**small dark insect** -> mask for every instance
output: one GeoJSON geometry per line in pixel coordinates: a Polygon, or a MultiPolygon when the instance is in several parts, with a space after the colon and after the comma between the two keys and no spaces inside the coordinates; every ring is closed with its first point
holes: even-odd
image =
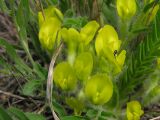
{"type": "Polygon", "coordinates": [[[114,56],[116,57],[118,52],[116,49],[114,52],[114,56]]]}

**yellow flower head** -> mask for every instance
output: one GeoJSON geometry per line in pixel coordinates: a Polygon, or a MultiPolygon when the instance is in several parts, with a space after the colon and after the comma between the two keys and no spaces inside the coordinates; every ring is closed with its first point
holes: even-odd
{"type": "Polygon", "coordinates": [[[43,12],[39,12],[38,14],[39,26],[40,27],[39,34],[39,39],[42,46],[49,51],[52,51],[54,46],[54,44],[56,40],[58,32],[61,27],[63,16],[63,15],[57,8],[53,7],[50,7],[44,10],[44,17],[42,13],[43,12]],[[44,18],[45,16],[45,20],[44,18]]]}
{"type": "Polygon", "coordinates": [[[137,101],[130,101],[132,102],[128,102],[127,105],[127,116],[128,120],[140,120],[141,114],[142,116],[144,112],[141,108],[141,106],[139,102],[137,101]]]}
{"type": "Polygon", "coordinates": [[[126,20],[130,19],[135,15],[136,11],[136,1],[134,0],[117,0],[117,3],[116,3],[118,14],[121,18],[121,19],[126,20]]]}
{"type": "Polygon", "coordinates": [[[93,76],[86,82],[84,89],[85,96],[90,100],[93,104],[100,105],[107,103],[111,98],[113,93],[113,85],[111,80],[107,75],[103,74],[97,74],[93,76]]]}

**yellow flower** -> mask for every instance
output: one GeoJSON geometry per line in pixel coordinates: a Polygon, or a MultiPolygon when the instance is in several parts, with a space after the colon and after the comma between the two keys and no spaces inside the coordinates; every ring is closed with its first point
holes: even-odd
{"type": "Polygon", "coordinates": [[[102,55],[106,58],[113,64],[114,68],[113,67],[114,71],[113,74],[117,74],[120,73],[124,63],[126,56],[126,51],[124,50],[123,49],[121,53],[117,55],[117,54],[115,55],[116,50],[118,52],[120,48],[121,42],[118,37],[118,35],[114,28],[113,27],[109,25],[105,25],[104,27],[100,29],[96,38],[95,44],[95,48],[97,53],[100,57],[102,55]]]}
{"type": "Polygon", "coordinates": [[[115,50],[119,50],[121,43],[122,42],[118,39],[118,35],[117,33],[113,27],[109,25],[106,25],[98,31],[98,34],[96,38],[95,44],[95,48],[98,55],[104,54],[103,53],[103,48],[104,50],[107,46],[111,51],[113,54],[115,50]]]}
{"type": "Polygon", "coordinates": [[[85,44],[86,45],[90,43],[90,41],[92,41],[95,35],[95,34],[97,31],[99,27],[99,24],[95,21],[91,21],[89,22],[81,29],[80,33],[81,37],[81,42],[82,40],[85,44]]]}
{"type": "Polygon", "coordinates": [[[117,0],[117,3],[116,3],[118,14],[121,18],[121,19],[126,20],[130,19],[135,15],[136,11],[136,1],[134,0],[117,0]]]}
{"type": "Polygon", "coordinates": [[[76,87],[77,79],[75,73],[73,69],[68,62],[62,62],[60,63],[55,67],[54,72],[53,78],[55,83],[56,83],[57,87],[58,86],[63,90],[72,90],[76,87]]]}
{"type": "Polygon", "coordinates": [[[42,13],[43,12],[39,12],[38,14],[39,26],[40,27],[39,34],[39,39],[42,46],[49,51],[52,51],[57,37],[58,32],[61,27],[62,23],[63,15],[57,8],[53,7],[48,7],[50,8],[44,9],[44,17],[42,13]],[[45,20],[44,18],[45,16],[45,20]]]}
{"type": "Polygon", "coordinates": [[[58,31],[59,30],[61,26],[61,22],[58,20],[54,18],[49,18],[44,21],[42,25],[39,32],[39,38],[40,42],[43,47],[44,48],[50,51],[53,50],[54,44],[55,43],[58,31]]]}
{"type": "Polygon", "coordinates": [[[110,77],[106,76],[108,75],[102,74],[97,74],[93,76],[87,81],[86,82],[84,89],[84,93],[85,95],[93,104],[100,105],[107,103],[111,98],[113,93],[113,85],[111,80],[110,77]]]}
{"type": "Polygon", "coordinates": [[[128,120],[140,120],[141,114],[142,116],[144,112],[141,108],[141,106],[139,102],[137,101],[132,101],[128,103],[127,104],[127,116],[128,120]]]}

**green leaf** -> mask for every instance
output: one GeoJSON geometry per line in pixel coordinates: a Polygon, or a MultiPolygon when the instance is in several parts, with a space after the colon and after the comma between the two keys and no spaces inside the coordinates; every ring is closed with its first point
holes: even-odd
{"type": "Polygon", "coordinates": [[[4,110],[1,106],[0,108],[0,120],[12,120],[12,119],[6,111],[7,110],[4,110]]]}
{"type": "Polygon", "coordinates": [[[0,65],[3,69],[10,70],[11,70],[11,68],[12,66],[6,63],[6,62],[0,55],[0,65]]]}
{"type": "Polygon", "coordinates": [[[74,109],[74,114],[77,115],[81,115],[82,112],[84,108],[84,104],[83,101],[82,101],[78,99],[73,97],[68,97],[70,98],[66,98],[66,102],[70,107],[70,108],[74,109]]]}
{"type": "Polygon", "coordinates": [[[22,59],[18,56],[14,48],[7,42],[3,39],[0,38],[0,46],[4,47],[11,60],[15,62],[18,66],[24,70],[26,71],[24,72],[28,72],[31,73],[32,69],[26,65],[22,59]]]}
{"type": "Polygon", "coordinates": [[[19,30],[20,40],[27,42],[26,39],[27,41],[27,34],[26,30],[28,22],[30,17],[29,2],[28,0],[21,0],[19,5],[18,8],[16,17],[16,21],[18,26],[17,27],[19,30]]]}
{"type": "Polygon", "coordinates": [[[25,114],[23,114],[25,113],[20,110],[16,108],[14,108],[12,107],[7,110],[14,116],[20,120],[29,120],[25,114]]]}
{"type": "Polygon", "coordinates": [[[58,113],[59,116],[65,116],[66,114],[66,112],[63,106],[54,100],[52,102],[54,110],[58,113]]]}
{"type": "Polygon", "coordinates": [[[98,111],[93,109],[89,109],[86,114],[86,116],[90,118],[91,119],[95,118],[98,112],[98,111]]]}
{"type": "Polygon", "coordinates": [[[65,116],[60,119],[62,120],[86,120],[88,119],[78,116],[65,116]]]}
{"type": "Polygon", "coordinates": [[[22,91],[24,95],[26,95],[33,96],[34,95],[36,90],[38,90],[41,84],[41,81],[36,80],[32,80],[30,81],[29,81],[23,86],[22,91]]]}
{"type": "Polygon", "coordinates": [[[145,13],[151,8],[152,8],[155,3],[154,1],[150,3],[145,6],[143,12],[145,13]]]}
{"type": "Polygon", "coordinates": [[[5,0],[0,0],[0,10],[4,12],[5,13],[9,13],[9,10],[6,5],[5,0]]]}
{"type": "MultiPolygon", "coordinates": [[[[160,36],[159,29],[160,31],[160,26],[158,22],[160,19],[160,12],[155,22],[151,28],[152,30],[145,38],[137,47],[135,50],[128,54],[126,64],[127,67],[123,72],[120,77],[120,79],[118,82],[118,86],[120,94],[120,99],[124,99],[128,98],[127,95],[133,92],[134,92],[134,90],[137,86],[142,85],[142,84],[146,79],[149,76],[153,73],[157,65],[155,63],[156,59],[159,55],[160,51],[159,47],[160,45],[160,36]]],[[[137,87],[140,88],[142,87],[137,87]]]]}
{"type": "Polygon", "coordinates": [[[25,114],[28,118],[30,120],[46,120],[42,115],[31,113],[25,113],[25,114]]]}
{"type": "Polygon", "coordinates": [[[82,28],[87,22],[87,18],[85,17],[79,17],[75,18],[64,18],[63,26],[68,28],[71,27],[81,30],[79,29],[82,28]]]}

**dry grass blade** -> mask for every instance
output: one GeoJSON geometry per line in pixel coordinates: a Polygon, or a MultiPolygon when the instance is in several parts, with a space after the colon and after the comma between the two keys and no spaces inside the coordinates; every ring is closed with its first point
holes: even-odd
{"type": "Polygon", "coordinates": [[[53,68],[56,60],[63,46],[63,43],[61,43],[57,49],[55,53],[52,58],[49,68],[47,82],[47,92],[46,90],[47,94],[46,92],[47,97],[46,95],[47,99],[47,103],[48,102],[52,112],[53,116],[55,120],[59,120],[59,119],[55,112],[53,108],[52,101],[52,96],[53,82],[53,68]]]}
{"type": "Polygon", "coordinates": [[[0,94],[1,93],[5,95],[13,97],[21,100],[25,100],[26,98],[13,94],[9,92],[7,92],[0,90],[0,94]]]}

